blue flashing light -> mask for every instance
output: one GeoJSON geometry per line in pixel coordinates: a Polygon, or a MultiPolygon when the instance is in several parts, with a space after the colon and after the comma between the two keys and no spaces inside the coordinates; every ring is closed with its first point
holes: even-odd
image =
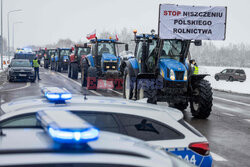
{"type": "Polygon", "coordinates": [[[83,130],[76,130],[76,131],[68,129],[69,130],[52,129],[54,128],[50,127],[49,126],[48,131],[50,135],[53,139],[55,141],[62,143],[85,143],[90,141],[97,140],[99,136],[99,130],[95,128],[90,128],[83,130]]]}
{"type": "Polygon", "coordinates": [[[69,100],[72,98],[72,94],[68,91],[65,89],[63,89],[55,87],[46,87],[42,89],[42,93],[44,93],[44,95],[49,101],[58,102],[62,101],[69,100]]]}
{"type": "Polygon", "coordinates": [[[98,139],[99,135],[99,130],[84,120],[72,113],[68,111],[60,110],[61,111],[53,110],[47,110],[45,111],[38,111],[37,114],[37,119],[41,124],[41,125],[55,142],[61,143],[63,144],[86,143],[90,141],[93,141],[98,139]]]}

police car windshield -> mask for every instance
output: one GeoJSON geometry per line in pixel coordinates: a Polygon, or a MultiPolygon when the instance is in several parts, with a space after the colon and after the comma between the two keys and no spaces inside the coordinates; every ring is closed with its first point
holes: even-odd
{"type": "Polygon", "coordinates": [[[183,42],[179,40],[165,40],[163,43],[163,49],[161,54],[161,58],[166,58],[173,59],[179,61],[180,61],[180,56],[182,52],[183,44],[183,42]]]}
{"type": "Polygon", "coordinates": [[[11,63],[11,67],[31,67],[31,65],[29,61],[12,61],[11,63]]]}
{"type": "Polygon", "coordinates": [[[101,55],[105,53],[111,54],[115,55],[115,44],[113,43],[98,43],[98,55],[101,55]]]}
{"type": "Polygon", "coordinates": [[[90,48],[78,48],[78,55],[80,56],[84,55],[88,55],[90,52],[90,48]]]}

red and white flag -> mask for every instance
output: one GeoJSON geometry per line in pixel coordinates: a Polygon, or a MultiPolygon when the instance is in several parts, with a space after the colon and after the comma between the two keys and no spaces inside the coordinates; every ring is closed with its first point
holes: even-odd
{"type": "Polygon", "coordinates": [[[87,34],[86,38],[89,40],[95,38],[96,38],[96,31],[95,29],[92,33],[88,34],[87,34]]]}
{"type": "Polygon", "coordinates": [[[120,40],[119,39],[117,33],[116,36],[116,41],[120,40]]]}

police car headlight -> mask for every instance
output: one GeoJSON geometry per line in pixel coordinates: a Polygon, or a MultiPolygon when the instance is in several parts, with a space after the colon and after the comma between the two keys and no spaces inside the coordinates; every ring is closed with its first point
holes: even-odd
{"type": "Polygon", "coordinates": [[[171,80],[175,80],[175,74],[173,70],[171,68],[170,73],[170,78],[171,80]]]}
{"type": "Polygon", "coordinates": [[[185,82],[186,81],[188,77],[187,78],[188,74],[187,76],[187,70],[185,70],[184,77],[185,82]]]}

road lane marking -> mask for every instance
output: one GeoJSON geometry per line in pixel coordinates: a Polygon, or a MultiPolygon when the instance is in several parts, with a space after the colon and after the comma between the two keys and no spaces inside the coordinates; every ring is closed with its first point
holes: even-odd
{"type": "Polygon", "coordinates": [[[250,119],[244,119],[244,121],[246,121],[250,123],[250,119]]]}
{"type": "Polygon", "coordinates": [[[31,83],[29,82],[27,82],[25,86],[17,88],[10,89],[1,91],[0,90],[1,94],[2,92],[6,92],[18,90],[27,88],[27,87],[31,86],[31,83]]]}
{"type": "Polygon", "coordinates": [[[228,113],[221,113],[228,116],[234,117],[235,115],[228,113]]]}
{"type": "Polygon", "coordinates": [[[220,156],[219,155],[212,152],[211,151],[211,155],[213,159],[213,160],[218,161],[228,161],[226,159],[220,156]]]}
{"type": "MultiPolygon", "coordinates": [[[[78,82],[70,78],[69,78],[66,76],[60,73],[56,73],[67,79],[73,81],[73,82],[81,87],[83,86],[78,82]]],[[[93,90],[88,90],[91,92],[96,95],[101,96],[103,95],[93,90]]]]}
{"type": "Polygon", "coordinates": [[[249,106],[250,108],[250,104],[245,103],[237,101],[227,99],[215,96],[212,97],[215,99],[217,99],[229,102],[242,105],[249,106]]]}
{"type": "Polygon", "coordinates": [[[112,89],[107,89],[110,90],[122,96],[123,96],[123,93],[121,93],[112,89]]]}

